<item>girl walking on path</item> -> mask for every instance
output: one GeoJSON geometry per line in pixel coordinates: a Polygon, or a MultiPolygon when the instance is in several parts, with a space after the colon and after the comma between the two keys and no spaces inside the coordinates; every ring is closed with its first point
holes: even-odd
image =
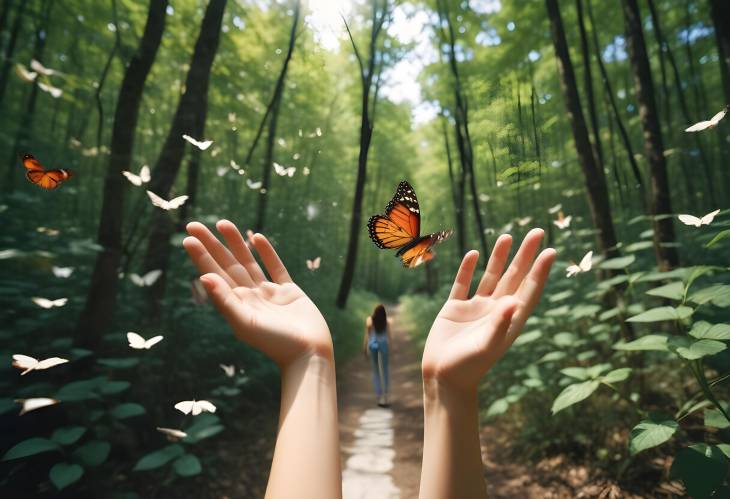
{"type": "Polygon", "coordinates": [[[384,306],[381,304],[376,306],[372,314],[366,318],[365,325],[365,332],[363,340],[363,353],[367,356],[369,351],[373,373],[373,383],[379,406],[384,407],[388,406],[389,384],[389,362],[388,349],[391,342],[390,322],[387,318],[384,306]]]}

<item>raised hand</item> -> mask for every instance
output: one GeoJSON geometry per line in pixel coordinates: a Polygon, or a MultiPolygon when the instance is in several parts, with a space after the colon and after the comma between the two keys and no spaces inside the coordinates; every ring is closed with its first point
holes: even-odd
{"type": "Polygon", "coordinates": [[[292,280],[278,255],[265,236],[257,233],[250,238],[250,243],[258,254],[270,278],[265,275],[238,229],[230,221],[222,220],[215,225],[227,244],[227,248],[204,224],[192,222],[187,225],[189,236],[182,243],[201,275],[201,279],[214,305],[232,327],[237,338],[260,350],[282,367],[287,366],[300,357],[314,354],[327,357],[332,357],[332,341],[326,322],[315,305],[292,280]]]}
{"type": "Polygon", "coordinates": [[[457,274],[449,297],[434,322],[428,336],[423,355],[422,368],[424,380],[434,379],[458,390],[475,390],[480,379],[506,351],[519,334],[526,320],[538,302],[556,255],[555,249],[546,249],[535,259],[544,232],[540,229],[533,229],[527,235],[509,267],[504,271],[512,242],[511,236],[503,235],[497,240],[483,276],[474,295],[469,299],[469,289],[479,255],[477,251],[471,251],[465,255],[457,274]]]}

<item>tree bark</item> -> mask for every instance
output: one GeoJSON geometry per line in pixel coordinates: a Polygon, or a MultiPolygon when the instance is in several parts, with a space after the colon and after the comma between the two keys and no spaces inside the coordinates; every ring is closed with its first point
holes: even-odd
{"type": "Polygon", "coordinates": [[[579,162],[583,171],[585,184],[587,189],[589,205],[594,225],[598,229],[597,236],[598,250],[608,258],[618,256],[617,244],[610,206],[604,170],[599,167],[594,157],[579,97],[575,75],[570,57],[563,24],[558,5],[557,0],[546,0],[547,11],[551,26],[551,30],[559,71],[561,88],[565,101],[579,162]]]}
{"type": "Polygon", "coordinates": [[[584,20],[582,0],[576,0],[577,15],[580,34],[582,58],[584,74],[584,88],[586,95],[588,112],[591,124],[591,129],[593,137],[593,141],[594,155],[600,169],[605,165],[601,141],[593,87],[593,81],[590,63],[590,53],[584,20]]]}
{"type": "Polygon", "coordinates": [[[714,25],[715,36],[719,58],[719,63],[725,98],[726,103],[730,103],[730,3],[726,0],[710,0],[712,18],[714,25]]]}
{"type": "Polygon", "coordinates": [[[646,157],[649,165],[651,181],[651,196],[650,211],[653,216],[654,246],[657,265],[663,272],[679,265],[678,253],[672,245],[675,241],[675,237],[672,217],[660,217],[660,215],[671,215],[672,213],[667,171],[659,119],[655,99],[650,66],[646,50],[637,0],[622,0],[627,43],[628,47],[641,123],[643,131],[646,157]]]}
{"type": "Polygon", "coordinates": [[[13,63],[13,56],[22,26],[25,9],[29,1],[22,0],[16,11],[15,17],[12,25],[10,37],[4,51],[2,68],[0,70],[0,104],[2,104],[9,76],[13,63]]]}
{"type": "Polygon", "coordinates": [[[118,286],[118,269],[122,253],[122,226],[124,207],[124,199],[127,185],[121,171],[131,169],[134,139],[145,82],[156,56],[162,37],[165,25],[168,0],[150,0],[145,28],[138,48],[127,67],[119,90],[112,131],[109,162],[104,181],[103,199],[97,240],[102,250],[97,256],[85,305],[76,327],[76,344],[89,348],[96,347],[104,333],[110,329],[115,309],[118,286]]]}
{"type": "MultiPolygon", "coordinates": [[[[211,68],[218,48],[223,16],[227,0],[209,0],[186,78],[185,91],[180,98],[170,129],[152,173],[152,179],[149,185],[149,190],[164,198],[169,197],[183,159],[186,143],[182,138],[183,134],[198,133],[204,129],[207,111],[207,98],[211,68]]],[[[146,317],[151,324],[159,323],[162,317],[162,302],[165,294],[166,272],[168,268],[170,251],[170,241],[174,228],[171,218],[166,211],[154,208],[149,239],[144,259],[143,268],[145,272],[157,269],[163,270],[163,274],[149,289],[148,309],[146,317]]]]}

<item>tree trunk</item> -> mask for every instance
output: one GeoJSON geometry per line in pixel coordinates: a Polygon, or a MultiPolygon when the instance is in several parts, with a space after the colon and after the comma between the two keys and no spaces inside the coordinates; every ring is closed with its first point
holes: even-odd
{"type": "Polygon", "coordinates": [[[719,58],[719,63],[726,103],[730,103],[730,3],[726,0],[710,0],[712,20],[713,20],[716,41],[719,58]]]}
{"type": "Polygon", "coordinates": [[[466,249],[465,232],[463,212],[463,181],[459,182],[455,177],[453,169],[453,164],[446,117],[442,115],[442,124],[448,170],[454,208],[457,242],[459,254],[466,254],[466,249]]]}
{"type": "Polygon", "coordinates": [[[96,347],[104,333],[110,329],[114,313],[118,288],[118,269],[122,253],[122,223],[124,208],[124,198],[127,185],[121,171],[131,169],[134,138],[144,86],[160,45],[165,25],[168,0],[150,0],[146,25],[137,51],[127,66],[118,95],[111,138],[109,162],[104,181],[104,193],[97,239],[102,250],[97,256],[85,305],[76,326],[76,344],[89,348],[96,347]]]}
{"type": "Polygon", "coordinates": [[[558,6],[557,0],[546,0],[546,4],[559,71],[561,88],[565,101],[579,162],[583,171],[585,184],[587,189],[589,205],[594,225],[598,229],[597,236],[598,250],[608,258],[618,256],[617,244],[611,212],[604,170],[598,166],[594,157],[579,97],[574,70],[571,62],[564,29],[558,6]]]}
{"type": "Polygon", "coordinates": [[[592,129],[593,139],[594,156],[600,169],[605,165],[602,146],[600,138],[598,119],[594,95],[592,73],[590,63],[590,53],[584,20],[582,0],[576,0],[577,15],[580,34],[582,57],[584,73],[584,88],[587,100],[587,107],[592,129]]]}
{"type": "MultiPolygon", "coordinates": [[[[207,98],[211,67],[216,54],[219,42],[223,15],[227,0],[209,0],[186,78],[185,91],[180,98],[170,129],[152,173],[152,179],[149,185],[149,190],[164,198],[168,198],[181,165],[185,149],[185,142],[182,138],[183,134],[197,133],[204,129],[207,111],[207,98]]],[[[161,317],[170,250],[170,238],[174,229],[171,218],[166,211],[154,207],[149,238],[142,269],[146,272],[157,269],[163,270],[163,274],[149,289],[148,311],[147,317],[151,323],[158,323],[161,317]]]]}
{"type": "Polygon", "coordinates": [[[294,8],[287,53],[282,68],[278,77],[270,106],[271,112],[269,119],[269,125],[267,133],[266,149],[262,169],[262,188],[258,192],[258,206],[254,230],[261,233],[264,229],[267,201],[270,195],[270,182],[274,159],[274,151],[278,121],[289,64],[291,60],[295,46],[300,15],[301,2],[297,0],[294,8]]]}
{"type": "Polygon", "coordinates": [[[0,70],[0,104],[2,104],[10,72],[13,65],[13,56],[22,26],[25,8],[29,2],[24,0],[21,0],[16,12],[14,20],[12,25],[10,37],[9,39],[3,55],[3,64],[0,70]]]}
{"type": "Polygon", "coordinates": [[[14,2],[13,0],[4,0],[2,7],[0,10],[0,49],[2,48],[4,35],[8,18],[14,2]]]}
{"type": "Polygon", "coordinates": [[[678,253],[675,248],[666,245],[675,242],[675,237],[672,217],[657,218],[661,215],[671,215],[672,211],[667,172],[658,113],[657,112],[650,66],[646,50],[637,0],[622,0],[629,56],[634,77],[636,96],[643,131],[646,157],[649,165],[651,180],[651,201],[650,208],[653,219],[655,254],[658,266],[663,272],[679,265],[678,253]]]}

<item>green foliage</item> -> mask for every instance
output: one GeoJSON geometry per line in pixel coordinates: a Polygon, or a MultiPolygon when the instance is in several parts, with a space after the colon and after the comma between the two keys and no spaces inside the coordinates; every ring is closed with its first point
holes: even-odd
{"type": "Polygon", "coordinates": [[[27,457],[46,452],[60,450],[60,446],[54,441],[43,438],[34,437],[23,441],[15,445],[7,451],[3,457],[4,461],[27,457]]]}
{"type": "Polygon", "coordinates": [[[156,469],[185,454],[184,448],[178,444],[172,444],[160,449],[147,454],[140,458],[133,468],[134,471],[146,471],[156,469]]]}
{"type": "Polygon", "coordinates": [[[61,490],[78,481],[84,475],[84,468],[78,464],[65,462],[61,462],[54,465],[50,470],[49,477],[54,486],[59,490],[61,490]]]}
{"type": "Polygon", "coordinates": [[[643,420],[632,429],[629,439],[629,452],[633,455],[650,448],[658,446],[669,440],[675,433],[679,427],[678,423],[670,417],[660,413],[651,413],[648,418],[643,420]]]}
{"type": "Polygon", "coordinates": [[[719,446],[709,445],[698,443],[683,449],[676,455],[671,468],[671,475],[682,480],[690,496],[697,499],[709,498],[722,484],[728,475],[728,457],[719,446]]]}

